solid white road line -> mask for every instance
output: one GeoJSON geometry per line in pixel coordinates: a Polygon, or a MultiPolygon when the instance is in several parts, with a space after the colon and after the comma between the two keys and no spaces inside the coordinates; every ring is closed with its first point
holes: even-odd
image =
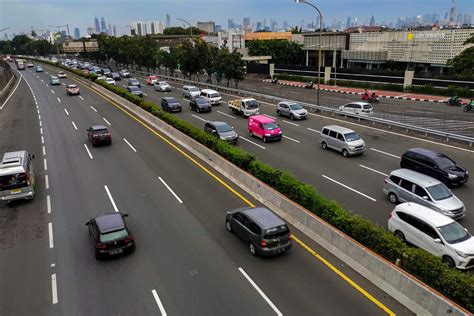
{"type": "Polygon", "coordinates": [[[52,302],[53,304],[57,304],[58,302],[58,296],[57,287],[56,274],[52,274],[51,276],[52,288],[52,302]]]}
{"type": "Polygon", "coordinates": [[[45,175],[45,185],[46,189],[49,189],[49,179],[48,175],[45,175]]]}
{"type": "Polygon", "coordinates": [[[241,136],[239,136],[239,138],[248,142],[262,149],[266,149],[266,148],[246,138],[241,136]]]}
{"type": "Polygon", "coordinates": [[[65,113],[69,116],[69,113],[65,107],[64,109],[65,113]]]}
{"type": "Polygon", "coordinates": [[[196,115],[192,114],[192,116],[204,122],[206,122],[208,121],[196,115]]]}
{"type": "MultiPolygon", "coordinates": [[[[10,99],[14,94],[18,87],[20,83],[23,78],[23,77],[20,73],[20,79],[19,79],[17,84],[14,89],[5,101],[0,107],[0,110],[2,110],[6,105],[10,99]]],[[[36,99],[35,102],[36,104],[36,99]]],[[[34,94],[33,95],[34,97],[34,94]]]]}
{"type": "Polygon", "coordinates": [[[98,112],[93,106],[90,106],[90,107],[93,111],[98,112]]]}
{"type": "Polygon", "coordinates": [[[283,122],[284,122],[291,125],[295,126],[300,127],[300,125],[289,121],[283,120],[283,122]]]}
{"type": "Polygon", "coordinates": [[[289,137],[284,135],[282,135],[284,139],[285,138],[288,139],[297,143],[300,143],[300,141],[289,137]]]}
{"type": "Polygon", "coordinates": [[[59,97],[57,97],[58,102],[62,103],[61,102],[61,101],[59,97]]]}
{"type": "Polygon", "coordinates": [[[84,98],[83,97],[79,95],[79,98],[84,101],[84,98]]]}
{"type": "Polygon", "coordinates": [[[137,151],[124,137],[123,139],[134,152],[138,152],[137,151]]]}
{"type": "Polygon", "coordinates": [[[51,90],[52,93],[55,94],[54,90],[51,90]]]}
{"type": "Polygon", "coordinates": [[[43,157],[44,156],[46,156],[46,151],[45,146],[42,146],[43,157]]]}
{"type": "Polygon", "coordinates": [[[154,290],[153,288],[152,293],[157,304],[160,310],[162,316],[167,316],[167,314],[161,301],[155,289],[154,290]]]}
{"type": "Polygon", "coordinates": [[[50,195],[48,195],[46,196],[47,204],[47,213],[50,214],[51,212],[51,202],[50,195]]]}
{"type": "Polygon", "coordinates": [[[178,201],[181,205],[183,202],[178,196],[169,186],[161,177],[158,177],[159,179],[162,183],[173,195],[178,201]]]}
{"type": "Polygon", "coordinates": [[[263,114],[263,115],[276,120],[277,118],[273,116],[265,114],[263,114]]]}
{"type": "Polygon", "coordinates": [[[74,121],[72,121],[72,124],[75,129],[78,130],[78,129],[74,121]]]}
{"type": "Polygon", "coordinates": [[[321,134],[321,132],[317,130],[311,128],[307,128],[307,130],[320,134],[321,134]]]}
{"type": "Polygon", "coordinates": [[[44,170],[47,171],[48,170],[47,165],[47,160],[48,159],[44,158],[44,170]]]}
{"type": "Polygon", "coordinates": [[[44,144],[44,136],[41,136],[41,143],[44,144]]]}
{"type": "Polygon", "coordinates": [[[386,174],[377,170],[371,168],[364,165],[362,165],[360,164],[359,166],[366,169],[374,172],[387,177],[389,175],[387,174],[386,174]]]}
{"type": "Polygon", "coordinates": [[[352,188],[337,181],[331,178],[326,176],[327,175],[321,175],[325,178],[350,190],[358,194],[367,198],[368,199],[374,201],[372,202],[376,202],[376,199],[373,198],[358,191],[352,188]]]}
{"type": "Polygon", "coordinates": [[[54,244],[53,229],[52,222],[49,222],[48,225],[49,241],[49,246],[50,248],[54,248],[54,244]]]}
{"type": "Polygon", "coordinates": [[[400,159],[402,157],[393,154],[382,151],[374,148],[369,148],[373,151],[387,155],[394,158],[400,159]]]}
{"type": "Polygon", "coordinates": [[[265,294],[258,286],[250,277],[240,266],[238,269],[242,274],[255,289],[262,297],[268,304],[276,313],[278,316],[282,316],[283,315],[279,310],[265,294]]]}
{"type": "Polygon", "coordinates": [[[111,123],[105,118],[103,118],[104,121],[110,126],[111,126],[111,123]]]}
{"type": "Polygon", "coordinates": [[[220,111],[217,111],[217,113],[219,113],[225,116],[229,117],[233,119],[236,119],[236,117],[220,111]]]}
{"type": "Polygon", "coordinates": [[[115,212],[119,212],[119,211],[111,194],[106,184],[104,187],[107,194],[115,211],[115,212]]]}
{"type": "Polygon", "coordinates": [[[85,145],[84,143],[84,146],[91,160],[92,158],[93,160],[93,156],[92,156],[90,151],[89,150],[86,143],[85,145]]]}

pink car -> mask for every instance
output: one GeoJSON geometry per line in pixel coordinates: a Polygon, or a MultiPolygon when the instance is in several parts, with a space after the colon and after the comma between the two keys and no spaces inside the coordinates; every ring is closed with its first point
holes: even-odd
{"type": "Polygon", "coordinates": [[[256,115],[248,117],[248,129],[250,136],[255,136],[261,138],[265,142],[272,140],[280,141],[282,137],[282,133],[280,128],[276,121],[269,117],[262,115],[256,115]]]}

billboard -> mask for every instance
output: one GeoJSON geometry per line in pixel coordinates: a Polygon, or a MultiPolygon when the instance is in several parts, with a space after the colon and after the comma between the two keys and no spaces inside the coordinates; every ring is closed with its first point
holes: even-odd
{"type": "Polygon", "coordinates": [[[77,42],[65,42],[63,45],[63,51],[66,53],[91,52],[100,50],[97,42],[95,41],[79,41],[77,42]]]}

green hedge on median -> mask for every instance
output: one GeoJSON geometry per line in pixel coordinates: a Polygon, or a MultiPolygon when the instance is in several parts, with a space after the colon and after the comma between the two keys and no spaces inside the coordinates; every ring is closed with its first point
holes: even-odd
{"type": "MultiPolygon", "coordinates": [[[[421,249],[411,247],[394,237],[390,232],[366,219],[352,214],[341,207],[338,203],[323,196],[313,187],[300,181],[289,173],[278,170],[259,160],[255,156],[216,138],[200,129],[173,115],[163,111],[154,103],[135,97],[122,88],[109,85],[104,82],[98,82],[99,84],[131,101],[212,150],[289,198],[309,210],[366,247],[382,256],[390,262],[395,263],[397,259],[401,259],[401,267],[406,271],[470,311],[474,313],[474,277],[466,273],[449,268],[438,258],[421,249]]],[[[80,72],[72,71],[83,77],[88,77],[80,72]]],[[[66,66],[58,65],[59,67],[69,70],[66,66]]]]}

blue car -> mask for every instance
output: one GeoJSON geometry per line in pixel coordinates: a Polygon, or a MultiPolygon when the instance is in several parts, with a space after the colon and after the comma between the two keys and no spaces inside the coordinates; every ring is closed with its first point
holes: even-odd
{"type": "Polygon", "coordinates": [[[36,66],[36,72],[43,72],[44,71],[42,66],[36,66]]]}
{"type": "Polygon", "coordinates": [[[50,84],[53,85],[60,85],[60,81],[58,77],[54,76],[51,76],[50,79],[50,84]]]}

